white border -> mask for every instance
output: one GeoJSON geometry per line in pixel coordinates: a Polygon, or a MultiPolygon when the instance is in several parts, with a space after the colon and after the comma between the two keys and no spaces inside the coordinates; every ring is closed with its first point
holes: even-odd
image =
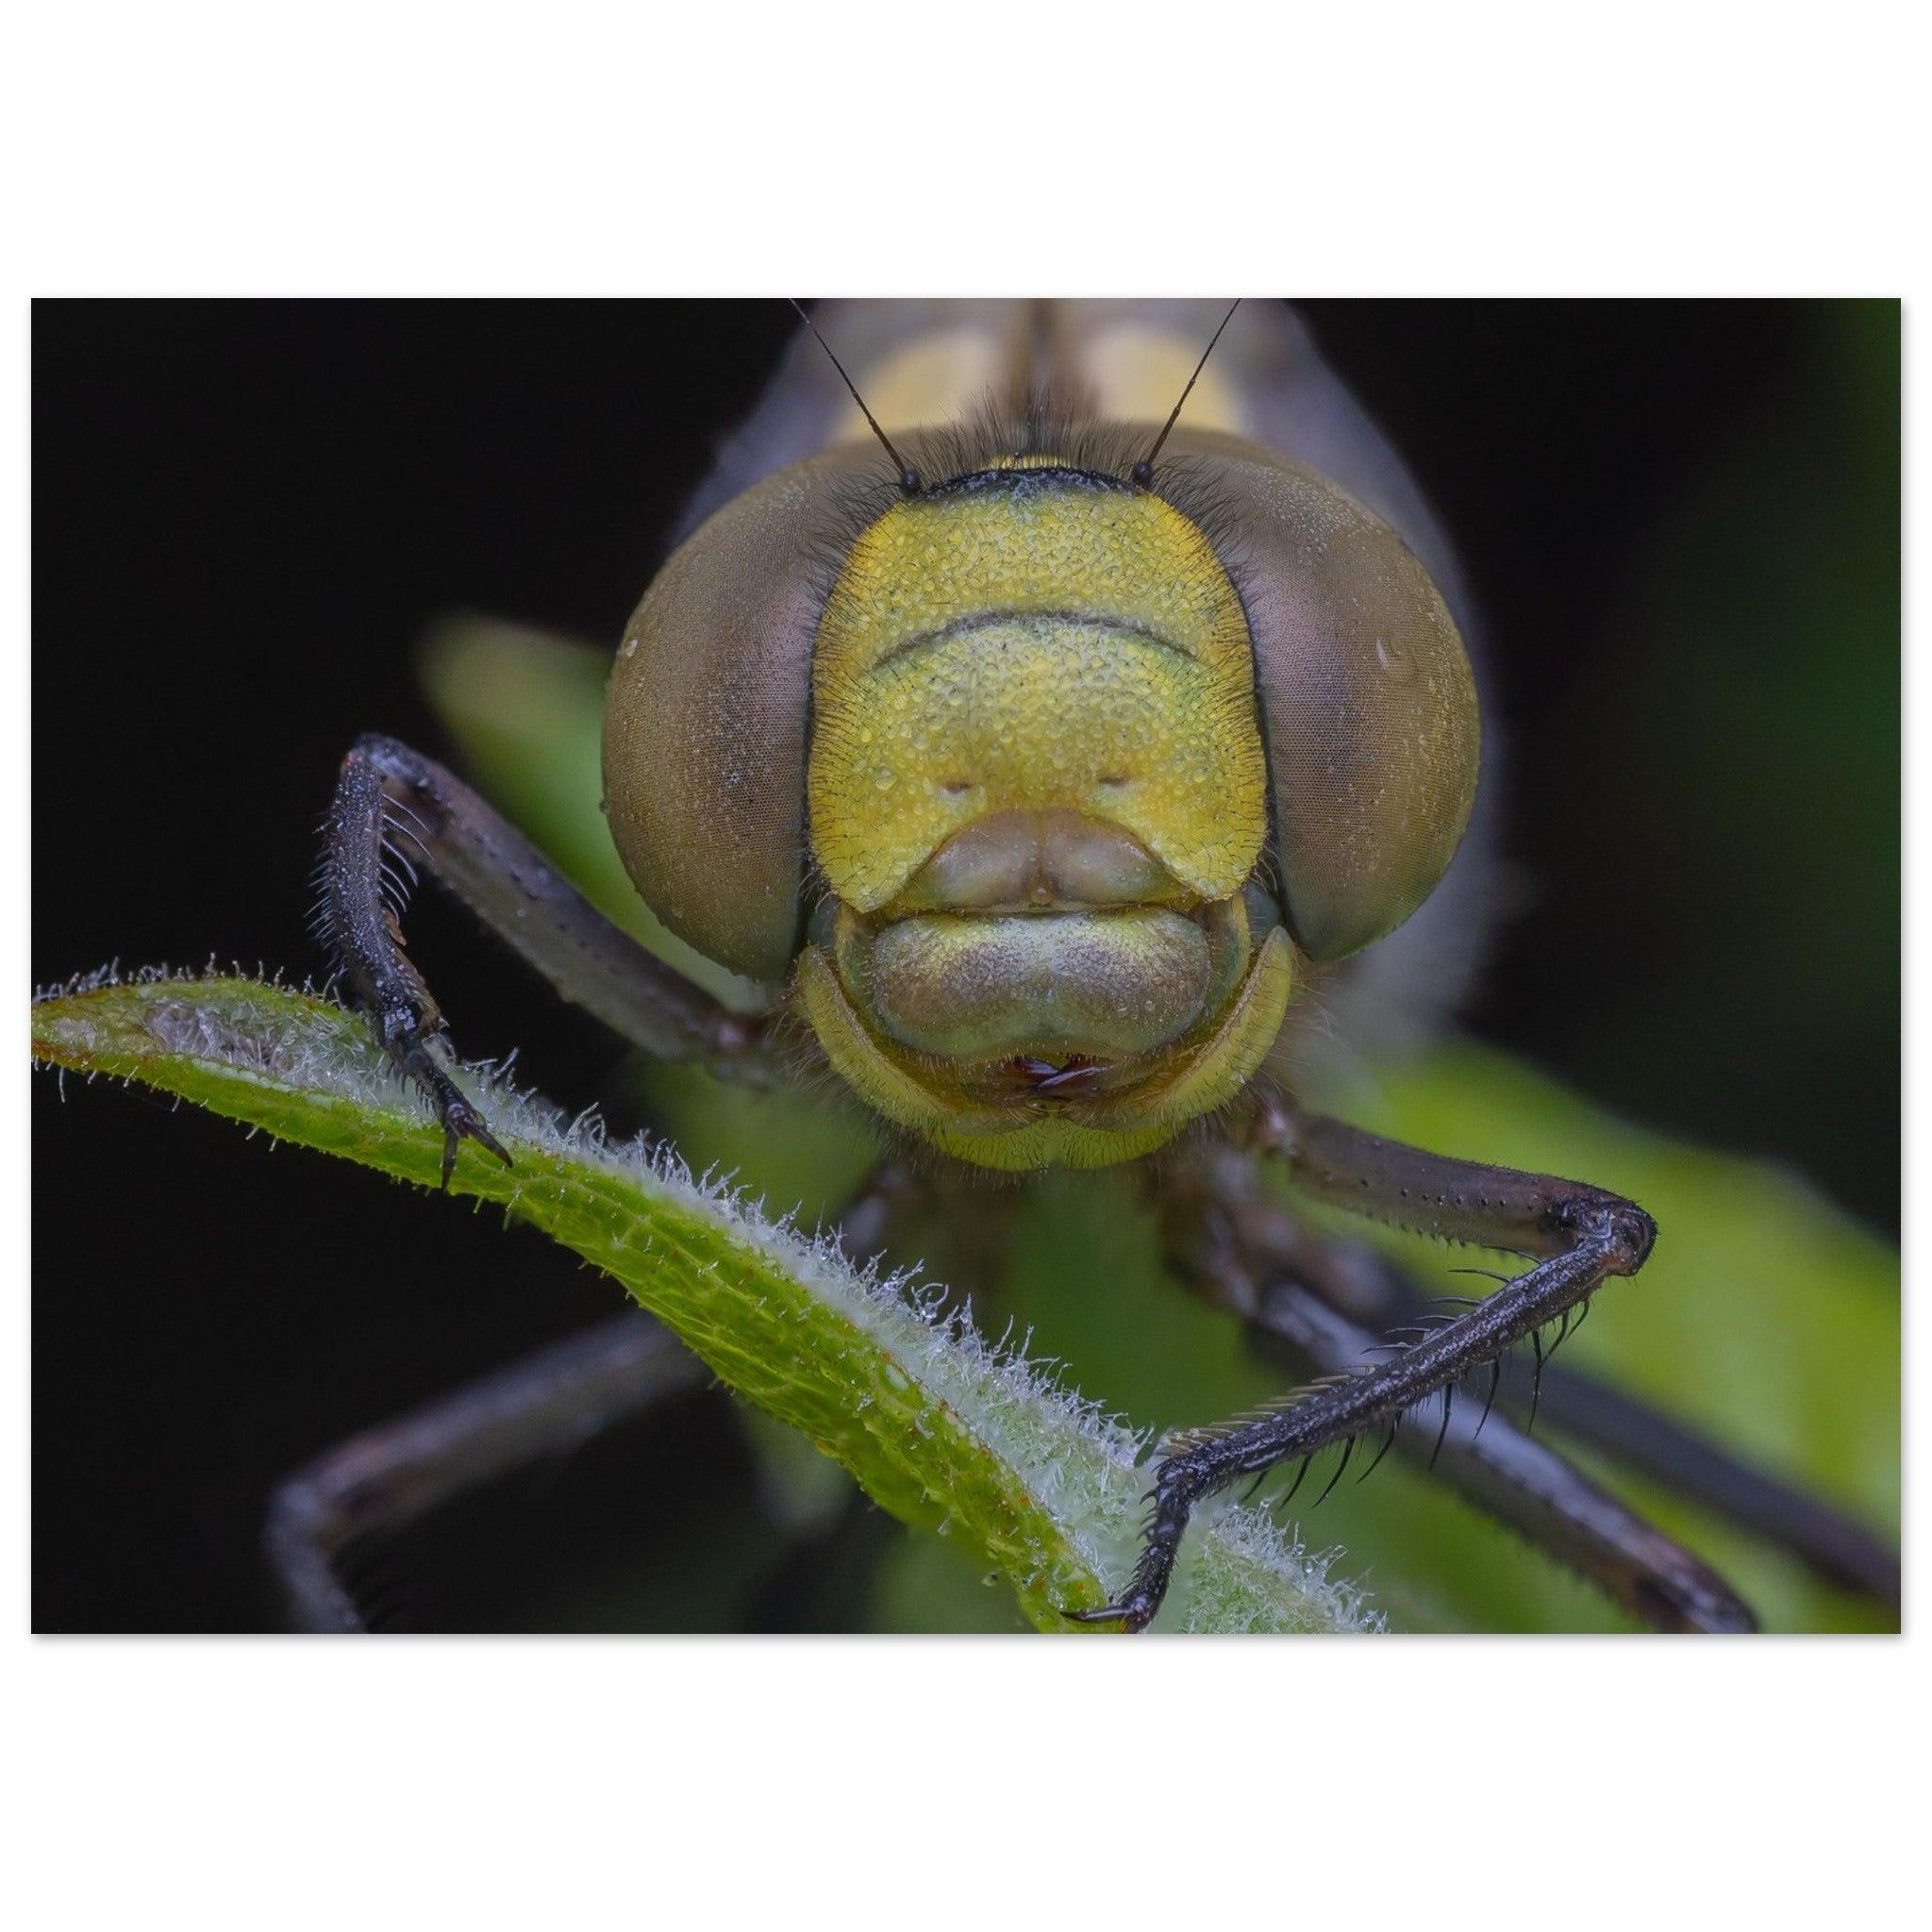
{"type": "MultiPolygon", "coordinates": [[[[1923,59],[1902,8],[1851,2],[1813,12],[1627,0],[1618,8],[939,5],[762,8],[370,5],[191,5],[46,8],[13,32],[1,114],[14,379],[7,387],[15,755],[6,769],[15,880],[26,872],[26,296],[58,293],[645,293],[1278,290],[1303,293],[1923,292],[1923,59]]],[[[199,1926],[558,1924],[626,1920],[1185,1924],[1542,1916],[1572,1925],[1892,1922],[1917,1843],[1904,1799],[1923,1718],[1923,1645],[1890,1641],[985,1644],[923,1642],[311,1644],[25,1640],[25,1356],[8,1378],[6,1689],[3,1884],[34,1927],[186,1918],[199,1926]]],[[[1,1168],[24,1232],[24,1097],[17,1090],[1,1168]]],[[[26,987],[19,894],[8,894],[10,984],[26,987]]],[[[1910,786],[1908,852],[1924,854],[1925,787],[1910,786]]],[[[1925,680],[1911,678],[1907,729],[1925,747],[1925,680]]],[[[1912,1134],[1907,1202],[1924,1198],[1924,1136],[1912,1134]]],[[[1924,1029],[1911,1028],[1908,1091],[1924,1093],[1924,1029]]]]}

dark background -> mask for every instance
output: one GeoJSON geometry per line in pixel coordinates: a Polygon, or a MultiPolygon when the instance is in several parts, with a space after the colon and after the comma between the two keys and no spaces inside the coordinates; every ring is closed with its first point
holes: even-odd
{"type": "MultiPolygon", "coordinates": [[[[1459,544],[1486,616],[1511,757],[1510,849],[1522,862],[1523,904],[1471,1024],[1646,1123],[1789,1162],[1878,1226],[1898,1216],[1899,314],[1896,304],[1323,302],[1307,306],[1320,343],[1408,458],[1459,544]]],[[[302,925],[314,832],[341,750],[371,727],[437,749],[410,655],[431,618],[466,607],[614,641],[715,438],[746,410],[794,322],[774,304],[49,304],[34,314],[34,966],[43,983],[103,961],[315,966],[302,925]]],[[[278,1615],[254,1544],[270,1482],[337,1438],[609,1309],[609,1291],[550,1249],[343,1166],[245,1141],[233,1127],[144,1094],[35,1083],[34,1616],[41,1630],[275,1628],[278,1615]]],[[[610,1545],[687,1540],[751,1474],[718,1397],[696,1393],[664,1417],[422,1533],[392,1618],[404,1626],[528,1623],[534,1602],[591,1582],[610,1545]],[[640,1456],[693,1474],[668,1487],[637,1481],[640,1456]]],[[[433,981],[482,1041],[514,1030],[526,1076],[573,1099],[603,1091],[610,1049],[453,915],[425,907],[411,931],[433,981]]],[[[749,1567],[734,1589],[737,1622],[797,1622],[788,1580],[749,1567]]]]}

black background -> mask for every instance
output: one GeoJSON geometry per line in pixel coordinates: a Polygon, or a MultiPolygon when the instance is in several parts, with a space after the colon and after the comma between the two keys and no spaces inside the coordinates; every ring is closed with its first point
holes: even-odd
{"type": "MultiPolygon", "coordinates": [[[[1819,357],[1817,311],[1799,304],[1309,304],[1318,341],[1414,466],[1463,552],[1493,643],[1513,758],[1511,836],[1531,891],[1472,1022],[1647,1122],[1790,1160],[1880,1225],[1898,1215],[1896,309],[1890,325],[1890,454],[1850,437],[1842,372],[1819,357]],[[1825,672],[1811,738],[1828,756],[1801,767],[1781,737],[1704,696],[1691,728],[1656,639],[1672,625],[1673,558],[1692,571],[1767,461],[1813,485],[1833,558],[1867,541],[1892,598],[1814,638],[1758,592],[1768,654],[1809,652],[1825,672]],[[1778,957],[1793,928],[1828,938],[1707,1015],[1689,1046],[1671,1024],[1673,977],[1720,926],[1778,957]],[[1725,816],[1754,787],[1811,801],[1791,825],[1725,816]]],[[[794,323],[781,304],[49,304],[34,316],[34,973],[45,983],[103,961],[313,966],[303,924],[314,832],[341,750],[369,727],[439,748],[411,673],[411,647],[434,616],[466,607],[614,641],[715,438],[743,414],[794,323]]],[[[268,1484],[334,1439],[610,1308],[610,1291],[530,1237],[301,1154],[139,1093],[35,1078],[34,1617],[40,1629],[273,1629],[278,1617],[254,1546],[268,1484]]],[[[436,1601],[438,1564],[424,1562],[409,1617],[517,1620],[529,1577],[594,1563],[600,1540],[677,1534],[705,1506],[697,1485],[641,1486],[625,1456],[675,1453],[715,1483],[748,1481],[714,1397],[696,1395],[646,1442],[596,1449],[567,1485],[541,1474],[463,1550],[458,1610],[436,1601]]],[[[411,925],[418,956],[471,1040],[518,1039],[525,1074],[561,1098],[599,1092],[610,1049],[453,915],[425,909],[411,925]]],[[[744,1621],[786,1622],[782,1590],[747,1597],[744,1621]]]]}

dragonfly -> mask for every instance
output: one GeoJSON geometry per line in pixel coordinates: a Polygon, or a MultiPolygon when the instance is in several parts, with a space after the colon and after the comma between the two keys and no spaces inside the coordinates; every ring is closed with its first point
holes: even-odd
{"type": "MultiPolygon", "coordinates": [[[[1279,1402],[1168,1436],[1153,1463],[1144,1547],[1110,1603],[1069,1619],[1139,1631],[1155,1621],[1202,1502],[1283,1471],[1291,1497],[1324,1455],[1323,1491],[1398,1452],[1546,1548],[1655,1628],[1741,1632],[1755,1620],[1727,1581],[1551,1446],[1538,1418],[1774,1539],[1854,1588],[1896,1594],[1896,1559],[1837,1510],[1724,1454],[1624,1391],[1546,1362],[1603,1288],[1643,1268],[1658,1231],[1641,1205],[1582,1179],[1515,1171],[1391,1141],[1305,1105],[1324,1065],[1451,1024],[1492,925],[1500,824],[1482,632],[1451,544],[1407,470],[1285,307],[1254,302],[821,304],[693,499],[612,660],[603,756],[609,831],[640,896],[668,930],[756,992],[730,1006],[611,924],[485,799],[435,759],[380,735],[349,751],[328,815],[319,926],[384,1050],[442,1122],[445,1160],[508,1158],[464,1088],[444,1015],[402,936],[409,891],[432,875],[570,999],[645,1054],[751,1083],[828,1076],[889,1130],[895,1147],[844,1212],[845,1244],[870,1255],[910,1198],[1024,1183],[1057,1167],[1129,1169],[1157,1204],[1168,1266],[1293,1375],[1279,1402]],[[1444,1310],[1400,1269],[1302,1203],[1502,1253],[1517,1266],[1465,1307],[1444,1310]]],[[[349,1541],[681,1387],[676,1353],[629,1321],[578,1338],[317,1461],[277,1495],[269,1542],[300,1622],[325,1629],[361,1621],[336,1560],[349,1541]]]]}

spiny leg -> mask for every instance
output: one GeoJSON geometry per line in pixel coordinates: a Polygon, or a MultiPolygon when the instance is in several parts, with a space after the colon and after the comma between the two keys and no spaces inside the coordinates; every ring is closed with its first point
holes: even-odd
{"type": "MultiPolygon", "coordinates": [[[[1494,1410],[1526,1426],[1553,1429],[1601,1451],[1729,1521],[1790,1550],[1827,1580],[1896,1606],[1901,1593],[1898,1556],[1869,1530],[1825,1503],[1739,1459],[1645,1400],[1585,1373],[1555,1362],[1548,1343],[1535,1343],[1498,1358],[1494,1410]]],[[[1275,1195],[1259,1186],[1255,1165],[1231,1149],[1223,1149],[1205,1171],[1224,1227],[1263,1274],[1282,1269],[1311,1289],[1350,1324],[1383,1338],[1438,1318],[1430,1303],[1393,1262],[1362,1244],[1317,1241],[1275,1195]]],[[[1491,1375],[1479,1370],[1469,1391],[1480,1404],[1491,1400],[1491,1375]]]]}
{"type": "Polygon", "coordinates": [[[1617,1195],[1575,1182],[1449,1158],[1385,1141],[1333,1121],[1270,1104],[1264,1108],[1252,1145],[1282,1159],[1307,1192],[1415,1230],[1541,1258],[1487,1298],[1380,1365],[1338,1378],[1276,1409],[1181,1441],[1157,1467],[1142,1556],[1121,1601],[1077,1618],[1143,1629],[1160,1607],[1191,1512],[1201,1500],[1238,1480],[1397,1423],[1407,1411],[1497,1358],[1582,1301],[1609,1276],[1636,1274],[1651,1252],[1657,1227],[1641,1208],[1617,1195]]]}
{"type": "Polygon", "coordinates": [[[600,914],[528,841],[444,767],[385,736],[360,739],[343,761],[326,824],[318,917],[320,933],[337,951],[353,994],[371,1015],[378,1038],[394,1065],[428,1095],[445,1130],[442,1184],[447,1187],[460,1141],[473,1139],[508,1164],[508,1157],[456,1084],[445,1063],[444,1019],[405,950],[400,920],[420,862],[568,998],[657,1058],[703,1060],[717,1068],[749,1063],[761,1041],[761,1022],[739,1016],[667,966],[600,914]]]}
{"type": "MultiPolygon", "coordinates": [[[[1377,1458],[1390,1446],[1441,1476],[1501,1522],[1557,1557],[1647,1624],[1663,1630],[1740,1634],[1757,1627],[1751,1612],[1714,1571],[1575,1469],[1564,1457],[1488,1407],[1489,1378],[1478,1373],[1471,1399],[1429,1405],[1397,1418],[1381,1441],[1362,1445],[1377,1458]]],[[[1279,1276],[1259,1287],[1250,1320],[1256,1332],[1282,1341],[1319,1375],[1355,1372],[1374,1361],[1378,1337],[1352,1324],[1304,1283],[1279,1276]]]]}
{"type": "MultiPolygon", "coordinates": [[[[263,1541],[299,1629],[347,1633],[365,1629],[361,1609],[337,1571],[341,1553],[360,1536],[397,1529],[453,1497],[530,1462],[566,1452],[709,1377],[703,1363],[642,1309],[632,1308],[334,1447],[278,1486],[272,1501],[263,1541]]],[[[857,1266],[880,1250],[890,1220],[916,1194],[917,1183],[897,1162],[881,1161],[845,1208],[837,1227],[841,1244],[857,1266]]]]}
{"type": "MultiPolygon", "coordinates": [[[[1555,1362],[1546,1344],[1540,1357],[1521,1348],[1502,1359],[1496,1411],[1600,1450],[1632,1471],[1652,1477],[1679,1495],[1791,1552],[1826,1581],[1893,1605],[1901,1599],[1899,1556],[1871,1531],[1832,1506],[1734,1457],[1699,1432],[1639,1397],[1582,1371],[1555,1362]]],[[[1391,1262],[1358,1249],[1359,1261],[1339,1292],[1332,1274],[1310,1283],[1356,1324],[1384,1335],[1428,1317],[1428,1304],[1391,1262]]],[[[1473,1378],[1479,1394],[1488,1394],[1487,1375],[1473,1378]]]]}
{"type": "MultiPolygon", "coordinates": [[[[1493,1363],[1451,1402],[1453,1389],[1350,1448],[1360,1478],[1393,1448],[1463,1491],[1470,1499],[1655,1625],[1671,1629],[1736,1630],[1752,1628],[1750,1614],[1715,1573],[1495,1410],[1500,1363],[1493,1363]]],[[[1221,1147],[1196,1157],[1184,1182],[1174,1190],[1166,1243],[1171,1265],[1211,1301],[1241,1318],[1260,1353],[1305,1374],[1347,1374],[1372,1363],[1397,1318],[1383,1279],[1391,1265],[1358,1243],[1316,1236],[1267,1188],[1257,1163],[1236,1148],[1221,1147]]],[[[1420,1299],[1403,1291],[1393,1299],[1407,1315],[1422,1314],[1420,1299]]]]}

